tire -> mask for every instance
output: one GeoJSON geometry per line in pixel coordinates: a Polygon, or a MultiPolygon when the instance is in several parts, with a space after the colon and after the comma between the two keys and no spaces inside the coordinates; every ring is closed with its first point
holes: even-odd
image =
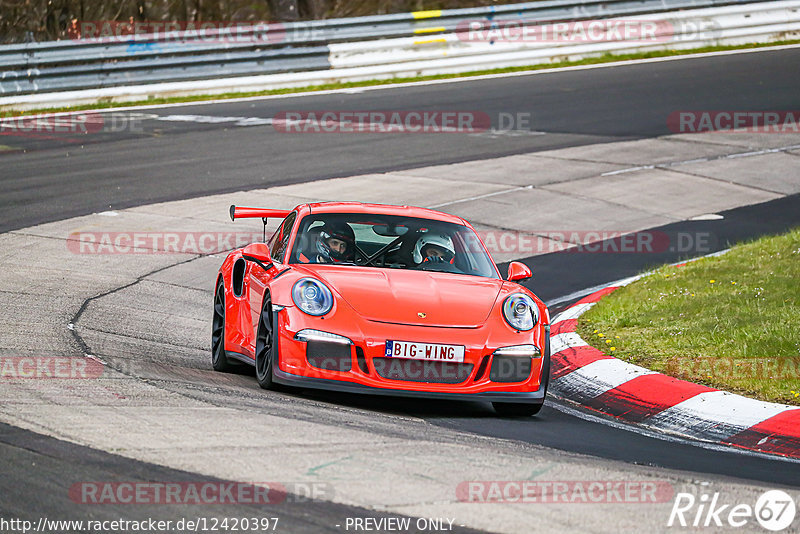
{"type": "Polygon", "coordinates": [[[551,367],[550,341],[549,328],[547,331],[547,336],[545,340],[545,345],[544,362],[542,372],[542,378],[544,382],[544,395],[546,396],[549,387],[551,367]]]}
{"type": "Polygon", "coordinates": [[[257,381],[260,387],[264,389],[271,389],[273,386],[273,363],[274,343],[272,317],[271,297],[268,292],[265,297],[261,312],[257,331],[255,364],[257,381]]]}
{"type": "Polygon", "coordinates": [[[532,416],[538,414],[543,406],[543,403],[537,404],[513,403],[493,402],[492,405],[498,415],[505,416],[532,416]]]}
{"type": "Polygon", "coordinates": [[[215,371],[224,372],[229,371],[232,367],[225,354],[224,342],[225,336],[225,293],[223,280],[220,278],[215,291],[213,311],[212,326],[211,352],[212,366],[215,371]]]}

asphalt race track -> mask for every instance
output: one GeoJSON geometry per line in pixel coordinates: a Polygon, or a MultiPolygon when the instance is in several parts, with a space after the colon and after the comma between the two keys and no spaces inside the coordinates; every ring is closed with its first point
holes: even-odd
{"type": "Polygon", "coordinates": [[[97,211],[244,189],[500,156],[570,146],[670,134],[665,117],[677,110],[791,110],[797,107],[800,72],[797,68],[798,49],[769,52],[763,52],[467,82],[328,95],[146,110],[147,114],[266,117],[288,110],[459,110],[486,112],[498,127],[498,113],[530,113],[532,129],[549,133],[541,136],[385,135],[290,135],[278,133],[270,126],[230,127],[230,123],[206,124],[191,122],[141,121],[141,131],[92,135],[67,140],[3,136],[1,144],[30,151],[24,154],[0,151],[4,189],[0,205],[0,232],[97,211]]]}
{"type": "MultiPolygon", "coordinates": [[[[77,138],[53,136],[0,136],[0,164],[3,193],[0,199],[0,233],[101,211],[337,177],[414,168],[622,140],[644,139],[671,133],[664,118],[676,110],[800,110],[800,49],[791,49],[398,88],[140,110],[138,128],[77,138]],[[291,110],[475,110],[496,118],[502,114],[530,113],[532,132],[520,134],[429,135],[293,135],[276,132],[271,125],[237,126],[232,122],[162,120],[170,115],[267,118],[291,110]]],[[[403,435],[402,423],[395,426],[386,419],[407,417],[421,420],[443,436],[451,432],[533,445],[556,457],[586,456],[627,464],[676,470],[688,480],[718,479],[800,489],[800,463],[698,445],[622,427],[554,397],[537,418],[498,418],[489,406],[480,403],[432,402],[305,391],[261,392],[248,369],[215,382],[188,365],[177,380],[164,380],[158,387],[182,397],[207,399],[217,405],[239,405],[267,414],[295,401],[308,414],[298,419],[334,421],[342,409],[358,413],[351,425],[364,425],[376,434],[403,435]]],[[[212,477],[134,460],[0,423],[0,511],[4,517],[69,516],[75,505],[67,496],[72,480],[168,480],[215,481],[212,477]]],[[[676,250],[657,254],[581,253],[563,251],[526,258],[535,275],[526,284],[551,306],[551,315],[578,298],[577,292],[686,257],[676,250]]],[[[714,234],[711,251],[725,249],[731,242],[783,231],[800,223],[800,195],[794,195],[720,212],[721,220],[688,220],[657,227],[652,231],[714,234]]],[[[341,532],[344,517],[387,517],[393,514],[314,499],[294,503],[291,499],[272,508],[289,532],[341,532]]],[[[96,518],[159,516],[168,519],[199,514],[193,507],[118,507],[93,508],[96,518]]],[[[243,515],[252,510],[244,505],[203,508],[203,516],[243,515]]],[[[146,362],[156,374],[162,362],[146,362]]],[[[75,334],[76,341],[85,348],[87,341],[75,334]]]]}
{"type": "MultiPolygon", "coordinates": [[[[78,470],[86,480],[106,480],[124,476],[125,482],[144,483],[156,480],[165,480],[198,484],[220,484],[226,482],[152,465],[46,437],[0,423],[0,473],[3,477],[0,486],[4,499],[1,509],[4,517],[28,518],[47,514],[51,519],[75,517],[76,502],[72,499],[71,484],[67,483],[78,470]]],[[[394,517],[389,514],[337,504],[312,498],[297,498],[280,492],[274,496],[275,502],[269,505],[269,518],[279,518],[280,529],[287,532],[310,533],[341,530],[334,525],[345,523],[346,518],[371,518],[394,517]]],[[[184,518],[197,518],[253,517],[254,506],[246,504],[221,504],[214,506],[183,505],[166,507],[158,504],[133,507],[124,503],[119,504],[97,506],[88,517],[98,521],[113,521],[122,518],[132,521],[146,521],[151,518],[177,523],[184,518]]],[[[453,531],[469,533],[476,531],[456,525],[453,531]]],[[[74,531],[64,527],[57,532],[74,531]]]]}

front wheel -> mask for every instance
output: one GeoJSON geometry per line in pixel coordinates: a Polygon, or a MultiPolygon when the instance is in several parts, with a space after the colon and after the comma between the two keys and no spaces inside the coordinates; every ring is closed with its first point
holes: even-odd
{"type": "Polygon", "coordinates": [[[543,407],[543,403],[536,404],[518,403],[492,402],[492,406],[499,415],[504,416],[532,416],[538,414],[543,407]]]}
{"type": "Polygon", "coordinates": [[[256,356],[255,360],[256,368],[256,376],[259,386],[264,389],[270,389],[273,384],[273,354],[274,350],[273,341],[273,331],[271,297],[268,292],[265,297],[260,316],[256,341],[256,356]]]}

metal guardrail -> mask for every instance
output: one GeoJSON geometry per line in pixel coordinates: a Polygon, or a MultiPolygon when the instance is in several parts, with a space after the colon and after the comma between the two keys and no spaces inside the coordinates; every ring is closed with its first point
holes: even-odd
{"type": "MultiPolygon", "coordinates": [[[[371,70],[373,74],[420,75],[462,71],[466,67],[474,69],[527,65],[607,54],[619,54],[667,49],[689,49],[712,45],[752,43],[800,38],[800,0],[781,1],[744,4],[614,18],[610,23],[629,24],[638,29],[650,28],[653,33],[646,38],[628,37],[613,34],[610,25],[607,33],[600,32],[598,38],[584,38],[579,21],[565,25],[564,39],[527,39],[519,32],[505,40],[501,31],[496,40],[487,40],[488,32],[476,41],[463,34],[448,33],[426,41],[412,38],[389,39],[351,43],[330,44],[330,60],[333,71],[358,68],[371,70]]],[[[550,35],[559,28],[557,23],[549,26],[550,35]]],[[[582,25],[584,34],[587,29],[595,20],[582,25]]],[[[538,27],[546,38],[545,25],[538,27]]]]}
{"type": "Polygon", "coordinates": [[[742,0],[547,0],[539,2],[442,11],[430,11],[366,17],[334,19],[263,26],[237,27],[233,35],[219,30],[199,35],[195,32],[175,32],[131,36],[123,40],[73,40],[0,46],[0,96],[7,96],[234,77],[327,70],[339,67],[331,64],[331,45],[390,39],[451,34],[463,23],[477,21],[490,25],[494,20],[536,22],[598,19],[671,12],[698,8],[749,4],[742,0]]]}

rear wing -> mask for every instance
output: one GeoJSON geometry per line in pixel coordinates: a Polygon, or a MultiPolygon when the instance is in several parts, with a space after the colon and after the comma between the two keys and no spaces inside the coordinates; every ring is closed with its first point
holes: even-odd
{"type": "Polygon", "coordinates": [[[261,218],[263,225],[263,241],[266,242],[266,231],[267,223],[269,218],[277,218],[282,220],[288,216],[291,210],[283,210],[263,208],[243,207],[238,207],[232,204],[229,209],[230,216],[232,221],[244,218],[261,218]]]}
{"type": "Polygon", "coordinates": [[[244,207],[232,205],[230,207],[230,216],[232,221],[237,219],[248,218],[260,218],[264,219],[273,218],[277,218],[284,219],[292,210],[283,210],[263,208],[244,207]]]}

